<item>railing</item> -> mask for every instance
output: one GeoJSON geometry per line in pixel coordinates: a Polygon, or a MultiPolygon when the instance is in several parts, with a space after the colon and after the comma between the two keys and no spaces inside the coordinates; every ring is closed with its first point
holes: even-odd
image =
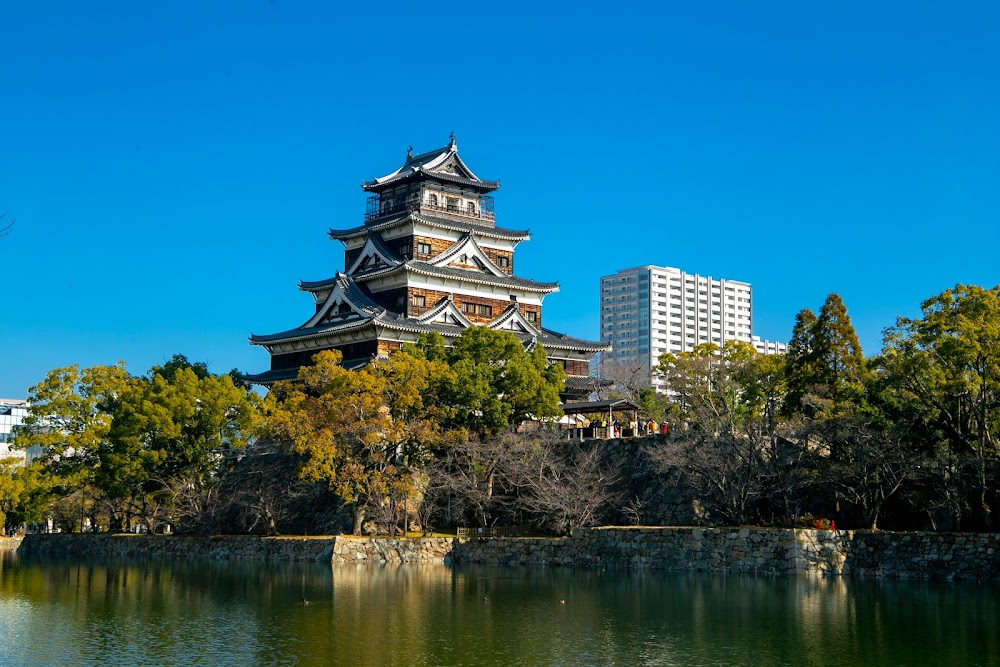
{"type": "Polygon", "coordinates": [[[458,527],[456,535],[460,538],[481,538],[504,537],[520,536],[525,534],[525,529],[521,526],[494,526],[490,527],[458,527]]]}
{"type": "Polygon", "coordinates": [[[445,206],[419,202],[410,202],[393,205],[385,205],[376,210],[369,210],[364,217],[365,222],[404,211],[419,211],[424,210],[444,212],[448,214],[477,219],[495,221],[494,211],[484,210],[479,206],[474,212],[457,206],[445,206]]]}

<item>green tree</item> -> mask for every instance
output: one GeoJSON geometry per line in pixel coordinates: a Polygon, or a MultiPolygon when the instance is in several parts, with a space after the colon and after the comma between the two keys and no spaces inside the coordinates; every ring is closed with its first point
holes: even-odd
{"type": "Polygon", "coordinates": [[[17,457],[0,458],[0,527],[5,531],[15,529],[25,524],[42,523],[51,497],[48,480],[39,474],[39,466],[34,464],[24,465],[17,457]]]}
{"type": "MultiPolygon", "coordinates": [[[[50,371],[42,381],[29,389],[29,409],[22,426],[17,429],[16,444],[20,449],[38,445],[43,452],[41,463],[45,474],[53,480],[56,492],[66,495],[81,487],[89,485],[98,486],[117,476],[112,470],[118,465],[131,465],[113,439],[114,419],[132,390],[131,379],[122,362],[114,366],[95,366],[81,370],[75,365],[50,371]]],[[[122,512],[114,512],[114,519],[122,521],[122,512]]]]}
{"type": "Polygon", "coordinates": [[[787,392],[783,412],[788,415],[802,412],[805,408],[804,399],[812,390],[812,386],[816,381],[815,374],[816,354],[814,337],[817,320],[816,316],[811,309],[806,308],[797,313],[791,337],[787,347],[786,364],[787,392]]]}
{"type": "Polygon", "coordinates": [[[827,298],[818,316],[813,333],[814,385],[818,390],[824,405],[820,410],[832,416],[837,416],[862,405],[864,401],[866,366],[860,344],[845,305],[839,295],[832,293],[827,298]]]}
{"type": "MultiPolygon", "coordinates": [[[[390,388],[393,366],[353,371],[341,367],[341,354],[336,351],[323,351],[315,356],[313,365],[300,369],[297,383],[280,385],[276,389],[283,397],[270,416],[271,429],[280,438],[290,440],[292,452],[304,456],[299,474],[306,480],[326,483],[341,500],[354,506],[354,532],[359,535],[367,512],[392,503],[394,499],[407,497],[413,490],[412,461],[418,458],[431,433],[429,428],[410,429],[405,419],[395,419],[386,399],[397,395],[403,383],[395,381],[396,389],[390,388]]],[[[400,367],[411,363],[400,360],[400,367]]]]}
{"type": "Polygon", "coordinates": [[[895,326],[886,330],[881,364],[889,377],[889,391],[909,415],[925,425],[924,433],[937,434],[946,450],[946,479],[955,474],[954,462],[968,462],[975,482],[976,501],[983,524],[990,528],[993,524],[991,503],[998,459],[997,431],[1000,426],[1000,286],[990,289],[960,284],[922,303],[922,317],[914,319],[899,318],[895,326]]]}
{"type": "Polygon", "coordinates": [[[453,425],[467,427],[484,438],[529,419],[542,419],[561,415],[558,396],[565,386],[565,372],[560,365],[548,363],[543,347],[536,345],[529,353],[518,338],[509,332],[495,330],[485,327],[470,327],[457,339],[448,354],[448,359],[457,379],[450,396],[455,409],[453,425]]]}
{"type": "Polygon", "coordinates": [[[748,370],[758,353],[748,344],[741,341],[728,341],[721,348],[712,343],[702,343],[689,352],[676,354],[664,353],[653,372],[663,379],[668,394],[673,398],[689,427],[712,434],[730,434],[742,430],[753,409],[746,401],[750,396],[746,382],[748,370]]]}
{"type": "Polygon", "coordinates": [[[260,402],[256,394],[234,385],[230,375],[215,375],[199,372],[204,364],[180,365],[163,372],[155,366],[151,371],[152,377],[142,383],[135,432],[140,433],[144,446],[139,458],[145,465],[159,505],[163,506],[164,518],[175,524],[195,526],[201,523],[215,493],[220,464],[255,438],[260,424],[260,402]]]}

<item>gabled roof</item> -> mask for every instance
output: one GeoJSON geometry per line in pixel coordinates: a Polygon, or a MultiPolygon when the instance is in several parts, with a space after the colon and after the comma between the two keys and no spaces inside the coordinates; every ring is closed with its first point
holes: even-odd
{"type": "Polygon", "coordinates": [[[420,322],[427,323],[436,323],[453,325],[465,328],[472,326],[472,322],[461,312],[455,304],[452,295],[448,295],[443,297],[429,310],[415,319],[420,322]]]}
{"type": "Polygon", "coordinates": [[[346,273],[350,275],[354,274],[366,261],[370,257],[375,257],[376,261],[375,266],[370,268],[379,268],[396,267],[405,260],[386,246],[382,240],[381,236],[377,234],[369,235],[364,246],[351,266],[346,268],[346,273]]]}
{"type": "Polygon", "coordinates": [[[403,165],[392,173],[363,183],[362,188],[367,191],[379,191],[389,186],[424,176],[468,186],[483,192],[496,190],[499,186],[498,182],[479,179],[459,157],[454,134],[452,133],[450,143],[445,147],[414,156],[411,148],[403,165]]]}
{"type": "Polygon", "coordinates": [[[516,276],[496,275],[472,269],[465,269],[448,266],[441,267],[424,261],[411,260],[394,267],[383,267],[352,274],[352,278],[360,282],[366,282],[376,278],[386,277],[405,271],[420,275],[465,281],[476,284],[500,286],[542,293],[551,293],[559,290],[558,282],[548,283],[534,281],[516,276]]]}
{"type": "Polygon", "coordinates": [[[500,316],[490,323],[491,328],[510,331],[516,334],[526,334],[537,340],[541,332],[530,322],[526,318],[516,303],[511,303],[500,316]]]}
{"type": "Polygon", "coordinates": [[[479,245],[472,234],[467,233],[449,248],[432,259],[430,263],[438,267],[446,267],[450,265],[462,254],[470,256],[481,264],[485,272],[490,273],[495,276],[507,276],[488,256],[479,245]]]}
{"type": "Polygon", "coordinates": [[[262,344],[295,338],[306,338],[336,330],[344,330],[362,326],[387,312],[363,292],[349,276],[338,272],[333,278],[321,281],[299,283],[302,291],[317,291],[324,288],[332,287],[323,304],[307,322],[297,328],[273,334],[261,335],[250,334],[250,344],[262,344]],[[350,308],[347,312],[331,314],[331,310],[344,303],[350,308]]]}
{"type": "Polygon", "coordinates": [[[329,229],[329,235],[331,239],[345,241],[366,235],[372,232],[378,232],[413,222],[423,223],[431,226],[454,231],[468,232],[485,237],[518,241],[530,239],[530,230],[515,230],[489,225],[480,224],[456,217],[433,216],[410,211],[405,211],[396,215],[380,218],[373,224],[366,224],[351,228],[343,229],[329,229]]]}
{"type": "MultiPolygon", "coordinates": [[[[272,334],[250,336],[250,344],[261,345],[286,341],[307,339],[372,327],[411,332],[438,332],[454,337],[473,324],[456,307],[451,296],[444,297],[420,317],[409,317],[389,311],[375,303],[354,281],[352,276],[338,273],[334,278],[301,285],[311,287],[317,285],[334,286],[323,305],[309,321],[294,329],[272,334]],[[346,302],[350,307],[350,311],[327,316],[334,307],[346,302]]],[[[512,304],[488,325],[492,328],[510,331],[519,337],[526,345],[541,344],[548,350],[603,351],[610,349],[610,345],[575,338],[543,328],[537,328],[527,321],[516,304],[512,304]]],[[[462,273],[472,273],[462,270],[456,270],[462,273]]]]}

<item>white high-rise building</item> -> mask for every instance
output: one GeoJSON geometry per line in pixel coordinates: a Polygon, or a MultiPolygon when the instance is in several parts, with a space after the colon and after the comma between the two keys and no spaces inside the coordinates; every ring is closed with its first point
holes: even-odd
{"type": "Polygon", "coordinates": [[[0,457],[4,458],[9,457],[25,458],[25,451],[10,450],[10,446],[14,439],[14,427],[19,426],[26,415],[28,405],[26,401],[14,399],[0,399],[0,457]]]}
{"type": "Polygon", "coordinates": [[[658,363],[659,356],[665,352],[678,353],[692,350],[699,343],[713,343],[721,347],[726,342],[734,340],[746,342],[763,354],[785,353],[785,344],[761,340],[752,334],[753,312],[751,287],[749,283],[690,274],[673,267],[643,266],[635,268],[620,270],[614,275],[602,277],[600,303],[602,341],[611,343],[613,350],[605,355],[612,360],[642,362],[647,372],[658,363]]]}

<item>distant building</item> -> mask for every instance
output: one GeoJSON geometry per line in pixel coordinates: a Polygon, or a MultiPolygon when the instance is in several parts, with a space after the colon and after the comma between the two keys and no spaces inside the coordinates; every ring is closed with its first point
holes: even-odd
{"type": "Polygon", "coordinates": [[[744,341],[763,354],[784,353],[786,344],[762,340],[753,334],[752,286],[746,282],[689,274],[677,268],[650,265],[617,271],[614,275],[602,277],[600,287],[600,328],[602,341],[610,344],[613,350],[604,357],[614,361],[642,363],[646,374],[656,365],[661,354],[686,352],[703,343],[714,343],[720,347],[728,341],[744,341]]]}
{"type": "Polygon", "coordinates": [[[752,343],[757,352],[761,354],[783,354],[787,352],[787,343],[763,340],[758,336],[753,336],[752,343]]]}
{"type": "Polygon", "coordinates": [[[315,308],[302,325],[284,332],[250,336],[251,344],[264,347],[271,355],[270,370],[246,377],[249,381],[264,385],[291,378],[321,350],[340,350],[346,367],[360,367],[377,357],[384,357],[427,332],[439,332],[449,345],[469,326],[478,325],[511,332],[527,346],[542,345],[550,361],[562,364],[568,376],[564,399],[586,398],[595,384],[588,376],[590,358],[607,346],[556,332],[544,327],[542,303],[545,296],[559,290],[557,283],[535,281],[515,275],[514,247],[530,237],[529,232],[497,226],[492,195],[500,183],[478,178],[460,158],[454,136],[446,147],[418,155],[408,153],[402,166],[385,176],[365,182],[361,187],[370,194],[362,225],[343,229],[331,229],[328,236],[344,245],[344,270],[327,279],[300,283],[299,290],[312,294],[315,308]]]}
{"type": "Polygon", "coordinates": [[[12,399],[0,399],[0,458],[16,457],[24,460],[27,452],[10,449],[14,439],[14,427],[21,425],[27,413],[28,404],[26,400],[12,399]]]}

